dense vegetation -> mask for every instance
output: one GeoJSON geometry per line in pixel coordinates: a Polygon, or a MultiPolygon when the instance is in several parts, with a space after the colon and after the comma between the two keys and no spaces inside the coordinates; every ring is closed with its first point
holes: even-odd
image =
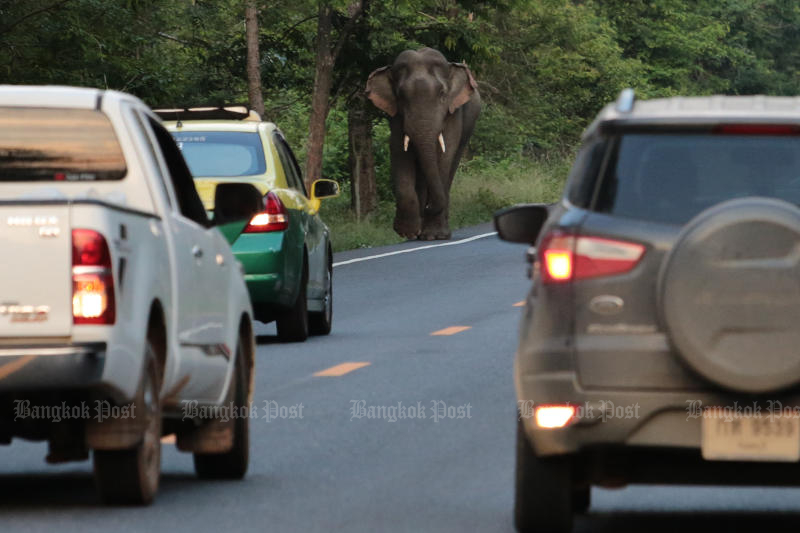
{"type": "MultiPolygon", "coordinates": [[[[261,78],[267,118],[278,122],[304,161],[319,38],[326,37],[336,49],[325,134],[323,174],[348,184],[350,178],[348,124],[354,111],[366,109],[371,126],[379,203],[372,219],[383,226],[392,200],[388,176],[388,127],[378,112],[365,104],[360,92],[371,69],[390,63],[399,50],[426,45],[438,48],[452,60],[466,61],[477,77],[485,105],[463,172],[473,181],[476,198],[496,180],[517,174],[522,181],[553,173],[528,171],[535,168],[560,169],[559,156],[570,153],[587,121],[623,87],[632,86],[642,97],[681,94],[799,94],[800,86],[800,3],[790,0],[503,0],[497,2],[436,0],[254,0],[258,10],[261,78]],[[328,13],[329,33],[321,36],[322,13],[328,13]]],[[[247,101],[244,0],[0,0],[0,83],[53,83],[107,87],[135,93],[152,106],[247,101]]],[[[487,212],[503,203],[520,198],[494,192],[464,212],[487,212]]],[[[348,199],[328,207],[332,216],[348,218],[348,199]]]]}

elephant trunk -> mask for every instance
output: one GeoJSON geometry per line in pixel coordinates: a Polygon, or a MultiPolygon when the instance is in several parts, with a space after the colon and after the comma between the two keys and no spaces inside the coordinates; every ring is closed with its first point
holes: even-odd
{"type": "Polygon", "coordinates": [[[440,168],[440,159],[443,152],[442,142],[440,143],[441,134],[437,132],[431,135],[411,136],[411,141],[417,153],[419,165],[426,179],[428,194],[428,206],[423,206],[427,215],[431,216],[438,215],[446,206],[446,198],[440,168]]]}

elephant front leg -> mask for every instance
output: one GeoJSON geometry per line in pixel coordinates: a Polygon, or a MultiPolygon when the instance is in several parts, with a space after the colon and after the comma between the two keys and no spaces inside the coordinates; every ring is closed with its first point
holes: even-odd
{"type": "Polygon", "coordinates": [[[420,233],[421,229],[420,205],[415,187],[416,176],[413,170],[413,162],[410,169],[400,168],[395,169],[397,172],[394,177],[394,185],[396,201],[396,213],[394,223],[394,229],[400,236],[410,240],[416,239],[420,233]],[[405,173],[404,170],[410,170],[405,173]]]}
{"type": "Polygon", "coordinates": [[[446,207],[434,215],[428,208],[425,212],[422,223],[422,228],[419,237],[420,240],[446,240],[451,238],[451,233],[448,220],[448,211],[450,210],[446,207]]]}

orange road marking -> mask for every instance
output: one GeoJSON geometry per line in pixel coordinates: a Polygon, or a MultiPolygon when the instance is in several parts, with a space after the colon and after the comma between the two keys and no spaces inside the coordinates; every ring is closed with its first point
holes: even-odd
{"type": "Polygon", "coordinates": [[[471,329],[471,326],[454,326],[439,330],[431,333],[431,336],[448,336],[452,335],[471,329]]]}
{"type": "Polygon", "coordinates": [[[5,378],[14,373],[18,371],[33,361],[36,357],[33,355],[27,355],[6,364],[0,367],[0,380],[5,378]]]}
{"type": "Polygon", "coordinates": [[[366,362],[346,362],[312,374],[317,377],[336,377],[341,376],[356,370],[370,365],[372,363],[366,362]]]}
{"type": "Polygon", "coordinates": [[[161,443],[164,444],[176,444],[176,437],[173,433],[172,435],[168,435],[161,438],[161,443]]]}
{"type": "Polygon", "coordinates": [[[524,301],[520,301],[512,305],[515,307],[523,307],[525,305],[525,301],[523,300],[524,301]]]}

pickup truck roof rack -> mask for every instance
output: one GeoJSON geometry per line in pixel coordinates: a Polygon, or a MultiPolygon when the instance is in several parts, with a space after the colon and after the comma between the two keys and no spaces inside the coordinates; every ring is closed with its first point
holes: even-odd
{"type": "Polygon", "coordinates": [[[233,104],[235,105],[211,106],[205,106],[178,108],[153,109],[153,111],[163,120],[174,120],[178,121],[193,120],[236,120],[261,121],[260,115],[246,105],[242,104],[233,104]]]}

